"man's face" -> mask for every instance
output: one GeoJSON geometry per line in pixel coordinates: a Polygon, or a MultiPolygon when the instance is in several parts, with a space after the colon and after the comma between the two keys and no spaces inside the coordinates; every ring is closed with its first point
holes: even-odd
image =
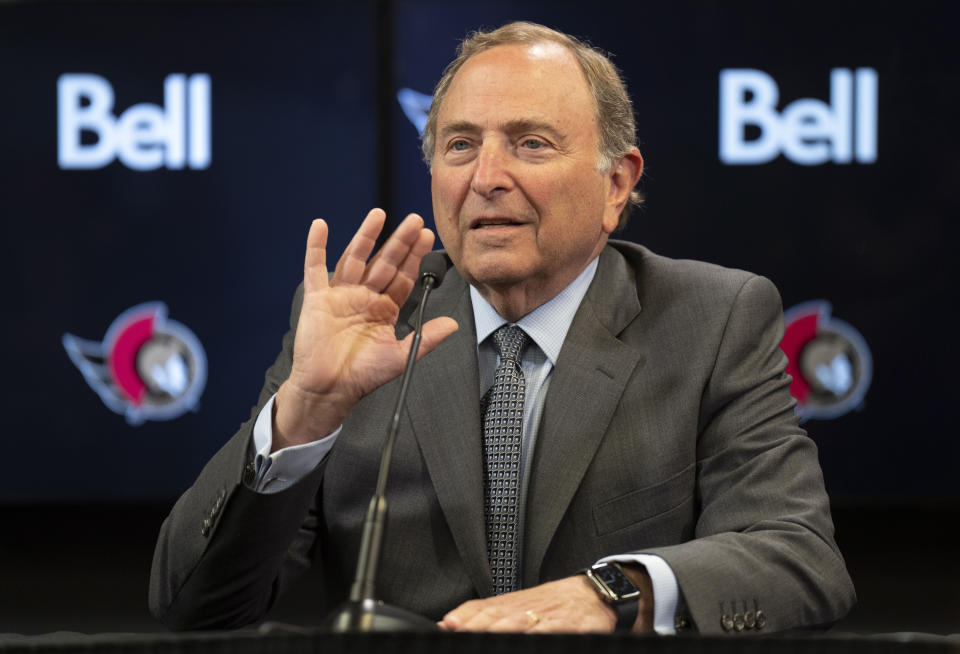
{"type": "Polygon", "coordinates": [[[435,151],[431,170],[434,215],[439,236],[460,273],[490,301],[491,294],[520,294],[527,312],[553,297],[575,278],[604,246],[608,235],[616,226],[619,210],[611,200],[610,176],[597,171],[599,140],[595,104],[575,58],[559,44],[496,46],[469,59],[456,74],[439,110],[435,151]]]}

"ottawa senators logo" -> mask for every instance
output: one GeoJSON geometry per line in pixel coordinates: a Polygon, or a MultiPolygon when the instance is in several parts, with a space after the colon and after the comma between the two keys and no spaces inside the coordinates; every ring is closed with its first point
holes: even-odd
{"type": "Polygon", "coordinates": [[[207,368],[205,353],[198,339],[186,326],[167,318],[167,307],[161,302],[149,302],[132,307],[116,318],[108,329],[102,342],[88,340],[66,333],[62,339],[64,348],[87,382],[113,412],[124,415],[130,425],[139,425],[148,420],[171,420],[188,411],[196,409],[206,382],[207,368]]]}
{"type": "Polygon", "coordinates": [[[830,304],[822,299],[796,305],[785,312],[785,333],[780,347],[789,359],[786,371],[793,379],[789,390],[798,403],[797,410],[803,421],[810,418],[829,419],[838,417],[860,407],[872,380],[872,357],[864,339],[858,331],[847,323],[832,317],[830,304]]]}

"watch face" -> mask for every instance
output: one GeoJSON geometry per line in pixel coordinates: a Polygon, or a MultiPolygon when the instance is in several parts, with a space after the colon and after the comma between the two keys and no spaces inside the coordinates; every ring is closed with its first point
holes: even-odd
{"type": "Polygon", "coordinates": [[[593,569],[593,575],[603,583],[616,597],[621,598],[637,593],[638,589],[623,572],[611,565],[607,565],[593,569]]]}

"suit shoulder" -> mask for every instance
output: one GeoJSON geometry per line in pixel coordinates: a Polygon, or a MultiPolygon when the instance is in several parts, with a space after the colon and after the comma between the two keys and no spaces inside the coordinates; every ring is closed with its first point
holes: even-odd
{"type": "Polygon", "coordinates": [[[676,259],[657,254],[644,246],[626,241],[610,240],[610,245],[624,257],[635,275],[641,301],[677,300],[684,298],[697,298],[703,302],[717,301],[727,303],[748,285],[764,295],[772,294],[779,302],[779,296],[772,282],[766,278],[744,270],[726,267],[711,263],[688,259],[676,259]]]}

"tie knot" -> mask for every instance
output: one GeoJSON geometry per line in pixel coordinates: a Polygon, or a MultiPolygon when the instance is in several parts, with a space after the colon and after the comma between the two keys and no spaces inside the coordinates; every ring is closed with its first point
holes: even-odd
{"type": "Polygon", "coordinates": [[[523,352],[529,341],[529,337],[521,328],[514,325],[504,325],[495,331],[493,335],[495,345],[499,352],[501,360],[507,359],[513,361],[519,365],[523,352]]]}

